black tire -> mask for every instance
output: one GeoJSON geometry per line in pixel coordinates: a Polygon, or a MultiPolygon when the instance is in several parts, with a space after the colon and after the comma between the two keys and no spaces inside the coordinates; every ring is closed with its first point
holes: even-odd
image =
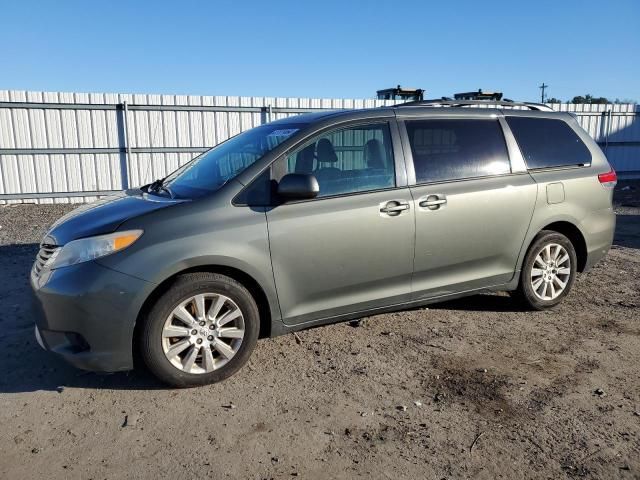
{"type": "Polygon", "coordinates": [[[140,340],[141,356],[152,374],[165,383],[180,388],[197,386],[220,382],[235,373],[247,362],[257,342],[260,324],[259,312],[255,300],[246,288],[234,279],[223,275],[203,272],[181,275],[157,301],[149,311],[143,321],[140,340]],[[165,322],[174,309],[190,297],[202,293],[222,294],[232,300],[241,310],[244,323],[244,336],[236,353],[227,363],[210,372],[202,373],[192,373],[186,372],[173,365],[164,353],[162,334],[165,322]]]}
{"type": "Polygon", "coordinates": [[[521,271],[518,289],[514,293],[516,298],[529,308],[536,310],[543,310],[551,308],[555,306],[562,301],[565,296],[569,293],[575,281],[577,273],[577,258],[574,246],[568,238],[562,234],[554,231],[543,230],[535,237],[526,254],[521,271]],[[532,284],[531,274],[538,254],[549,244],[556,244],[562,246],[566,251],[569,256],[569,266],[570,272],[563,291],[555,298],[546,300],[537,295],[532,284]]]}

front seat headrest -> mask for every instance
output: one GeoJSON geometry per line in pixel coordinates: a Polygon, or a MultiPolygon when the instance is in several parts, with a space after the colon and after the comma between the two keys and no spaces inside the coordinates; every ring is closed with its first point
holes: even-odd
{"type": "Polygon", "coordinates": [[[364,156],[365,164],[367,168],[378,169],[385,169],[384,155],[384,151],[382,143],[377,139],[372,139],[367,141],[364,147],[364,156]]]}
{"type": "Polygon", "coordinates": [[[314,153],[315,145],[312,143],[298,152],[296,156],[295,169],[295,173],[310,173],[313,171],[314,153]]]}
{"type": "Polygon", "coordinates": [[[338,160],[335,150],[330,140],[326,138],[323,138],[318,141],[316,149],[316,156],[318,163],[336,163],[338,160]]]}

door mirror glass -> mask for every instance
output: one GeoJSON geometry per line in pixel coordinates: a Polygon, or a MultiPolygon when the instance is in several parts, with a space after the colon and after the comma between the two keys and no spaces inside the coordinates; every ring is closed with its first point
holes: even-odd
{"type": "Polygon", "coordinates": [[[316,197],[319,192],[319,185],[317,180],[314,175],[310,174],[294,173],[290,173],[282,177],[278,184],[277,192],[280,197],[288,200],[297,199],[311,199],[316,197]]]}

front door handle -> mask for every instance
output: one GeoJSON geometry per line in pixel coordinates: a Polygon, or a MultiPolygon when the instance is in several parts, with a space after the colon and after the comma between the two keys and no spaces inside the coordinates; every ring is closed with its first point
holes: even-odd
{"type": "Polygon", "coordinates": [[[408,202],[395,200],[393,201],[383,202],[380,206],[380,214],[384,216],[399,216],[402,212],[410,209],[410,206],[408,202]]]}
{"type": "Polygon", "coordinates": [[[419,200],[419,206],[424,208],[428,208],[430,210],[434,210],[438,209],[443,205],[447,203],[446,196],[441,194],[431,194],[422,199],[419,200]]]}

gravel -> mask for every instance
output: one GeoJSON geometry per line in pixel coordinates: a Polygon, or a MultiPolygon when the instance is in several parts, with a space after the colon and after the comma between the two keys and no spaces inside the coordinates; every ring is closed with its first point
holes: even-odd
{"type": "Polygon", "coordinates": [[[37,205],[33,204],[13,204],[11,205],[0,205],[0,245],[5,246],[14,244],[39,244],[50,225],[61,216],[78,207],[78,205],[66,204],[37,205]]]}
{"type": "Polygon", "coordinates": [[[223,384],[188,390],[167,390],[143,372],[102,375],[78,371],[38,348],[33,336],[33,320],[29,312],[28,272],[39,242],[48,225],[72,207],[68,205],[0,206],[0,423],[0,478],[176,478],[180,476],[223,478],[469,478],[636,478],[640,477],[640,311],[640,207],[628,194],[620,208],[614,249],[590,273],[580,276],[570,296],[558,308],[547,312],[524,312],[505,294],[480,295],[419,309],[370,317],[355,328],[343,323],[260,341],[248,365],[223,384]]]}

